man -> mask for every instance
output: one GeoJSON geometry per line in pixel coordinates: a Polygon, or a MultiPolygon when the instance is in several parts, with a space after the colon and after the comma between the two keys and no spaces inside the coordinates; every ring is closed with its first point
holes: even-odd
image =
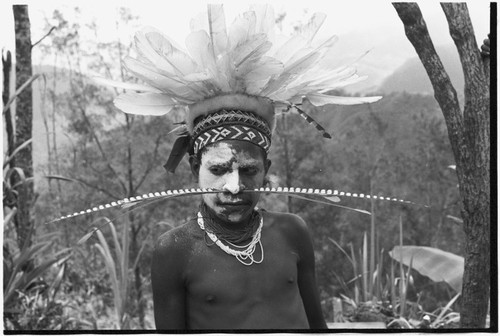
{"type": "Polygon", "coordinates": [[[156,325],[158,329],[321,329],[326,327],[321,311],[315,280],[314,254],[311,239],[304,221],[295,215],[269,212],[255,208],[260,197],[252,189],[263,186],[270,163],[267,157],[276,120],[275,114],[296,111],[318,130],[323,137],[330,138],[330,134],[301,108],[304,98],[312,105],[371,103],[382,97],[341,97],[325,94],[330,91],[363,80],[351,66],[335,66],[336,62],[321,62],[324,58],[331,57],[336,40],[335,35],[313,46],[313,39],[325,19],[325,14],[315,13],[305,27],[288,39],[277,38],[274,30],[275,20],[272,8],[267,5],[257,5],[236,17],[230,26],[226,26],[222,5],[208,5],[207,16],[198,16],[190,22],[191,32],[185,39],[187,50],[182,50],[156,29],[144,28],[135,35],[136,58],[125,58],[124,64],[128,71],[147,84],[104,82],[129,91],[115,98],[115,105],[125,113],[158,116],[174,111],[186,118],[178,130],[179,135],[166,166],[167,171],[173,172],[187,151],[190,155],[191,168],[201,188],[213,188],[216,192],[203,195],[203,202],[192,220],[164,234],[158,241],[152,264],[152,281],[156,325]]]}
{"type": "MultiPolygon", "coordinates": [[[[296,215],[255,210],[260,194],[243,191],[263,187],[271,162],[267,158],[266,148],[250,140],[233,140],[233,134],[225,138],[192,151],[197,152],[190,157],[191,169],[201,188],[211,188],[222,191],[204,195],[198,216],[185,224],[167,232],[158,239],[152,262],[152,278],[155,320],[157,329],[325,329],[326,325],[322,313],[315,278],[315,264],[312,242],[306,225],[302,219],[296,215]],[[250,247],[246,254],[237,257],[224,250],[241,252],[246,247],[250,247]]],[[[253,133],[270,134],[269,125],[260,125],[260,130],[252,120],[237,121],[231,120],[219,121],[215,131],[220,132],[238,127],[250,128],[253,133]]],[[[212,129],[203,130],[203,119],[198,124],[202,129],[193,135],[194,143],[212,129]]],[[[239,104],[233,102],[228,105],[242,107],[252,105],[244,102],[239,104]]],[[[257,98],[240,96],[240,100],[258,100],[257,98]]],[[[238,110],[226,112],[228,114],[237,114],[238,110]]],[[[260,113],[267,108],[264,103],[260,113]]]]}

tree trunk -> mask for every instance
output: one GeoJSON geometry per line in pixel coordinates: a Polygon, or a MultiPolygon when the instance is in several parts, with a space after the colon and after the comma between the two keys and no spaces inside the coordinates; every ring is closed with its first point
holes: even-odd
{"type": "MultiPolygon", "coordinates": [[[[2,100],[5,107],[10,97],[10,77],[12,65],[12,60],[10,51],[6,51],[5,58],[2,54],[3,80],[3,85],[2,100]]],[[[7,151],[8,155],[11,155],[15,148],[14,141],[14,135],[13,122],[12,118],[11,109],[9,108],[5,113],[5,123],[7,138],[7,151]]],[[[10,167],[14,166],[14,161],[11,161],[10,167]]]]}
{"type": "MultiPolygon", "coordinates": [[[[28,80],[32,75],[30,22],[29,18],[27,5],[13,5],[13,9],[15,25],[16,63],[16,88],[18,88],[28,80]]],[[[18,243],[20,247],[32,244],[29,235],[32,225],[30,214],[34,198],[34,192],[33,184],[28,182],[21,185],[18,189],[18,211],[15,221],[18,238],[18,243]]],[[[15,119],[15,147],[32,138],[32,89],[30,85],[17,97],[15,119]]],[[[16,157],[16,166],[22,169],[27,178],[33,176],[33,168],[32,153],[31,146],[19,152],[16,157]]]]}
{"type": "Polygon", "coordinates": [[[448,21],[450,32],[459,53],[465,80],[465,102],[463,114],[460,109],[456,92],[434,48],[418,5],[414,3],[393,3],[395,8],[404,24],[406,35],[415,48],[425,68],[433,86],[436,98],[441,108],[447,125],[449,137],[456,163],[466,239],[465,246],[465,261],[461,307],[461,328],[484,328],[488,309],[490,285],[490,114],[489,61],[484,62],[481,58],[465,3],[445,3],[441,5],[448,21]]]}

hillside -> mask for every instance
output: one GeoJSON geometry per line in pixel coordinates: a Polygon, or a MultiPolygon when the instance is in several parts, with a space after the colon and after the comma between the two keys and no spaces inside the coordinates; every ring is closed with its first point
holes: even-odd
{"type": "MultiPolygon", "coordinates": [[[[378,90],[383,93],[398,92],[433,94],[431,83],[419,58],[415,57],[408,60],[383,81],[378,90]]],[[[436,48],[441,60],[453,83],[460,96],[462,94],[464,86],[464,80],[459,58],[456,49],[453,45],[449,45],[436,48]]]]}

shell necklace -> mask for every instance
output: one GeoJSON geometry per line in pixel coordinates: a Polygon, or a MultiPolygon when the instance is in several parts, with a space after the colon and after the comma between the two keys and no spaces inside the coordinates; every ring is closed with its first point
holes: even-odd
{"type": "Polygon", "coordinates": [[[239,262],[246,266],[249,266],[253,264],[260,264],[264,259],[264,253],[261,241],[260,240],[261,236],[261,232],[263,225],[263,217],[259,214],[260,219],[258,228],[254,234],[251,241],[247,244],[243,246],[240,246],[227,242],[234,247],[238,248],[240,249],[236,250],[226,245],[213,233],[206,230],[205,229],[204,221],[201,212],[197,212],[198,219],[197,221],[199,226],[216,245],[229,255],[233,255],[239,262]],[[260,260],[254,259],[254,254],[258,246],[260,246],[261,254],[260,260]]]}

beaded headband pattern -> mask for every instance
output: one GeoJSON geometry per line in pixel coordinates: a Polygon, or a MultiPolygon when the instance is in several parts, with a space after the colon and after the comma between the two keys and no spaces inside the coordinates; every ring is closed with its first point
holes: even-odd
{"type": "Polygon", "coordinates": [[[254,113],[236,110],[227,111],[223,110],[208,115],[204,117],[195,124],[192,137],[193,141],[193,153],[198,154],[202,148],[210,144],[225,140],[235,140],[248,141],[262,148],[268,153],[271,145],[271,131],[268,125],[264,119],[254,113]]]}
{"type": "Polygon", "coordinates": [[[266,153],[268,153],[271,145],[271,140],[261,132],[253,128],[241,125],[225,125],[209,129],[198,136],[194,142],[193,150],[195,155],[199,153],[205,146],[221,141],[228,140],[237,140],[250,142],[264,149],[266,153]]]}

